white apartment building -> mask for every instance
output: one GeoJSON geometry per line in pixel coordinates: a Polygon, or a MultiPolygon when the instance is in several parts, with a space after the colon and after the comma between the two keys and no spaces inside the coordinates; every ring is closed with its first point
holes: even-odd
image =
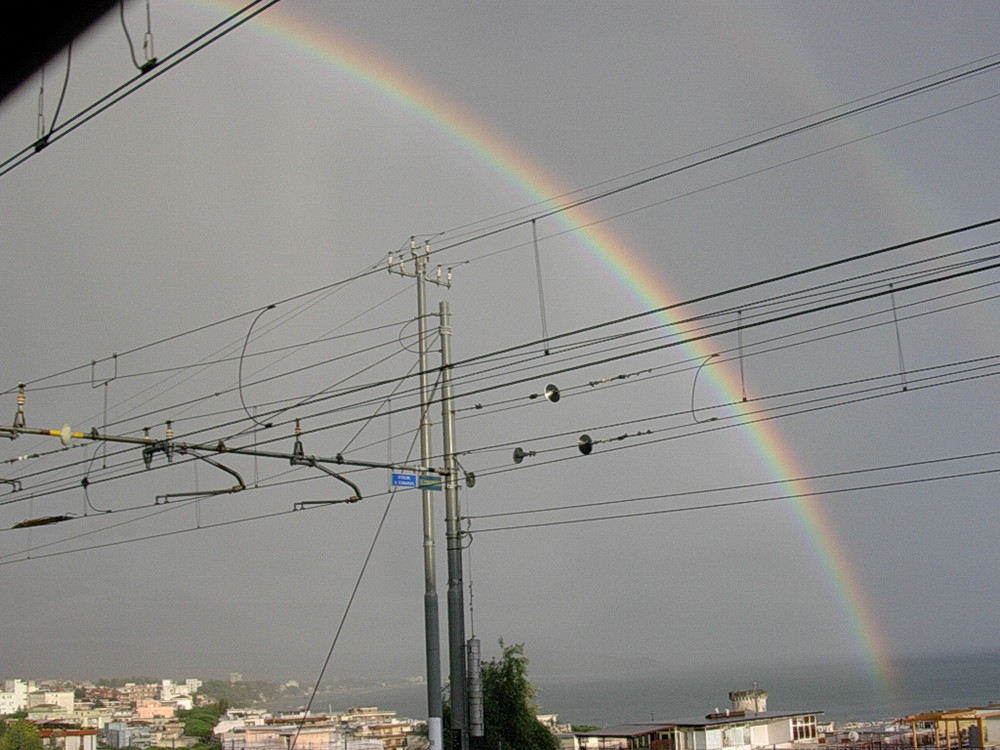
{"type": "Polygon", "coordinates": [[[195,695],[202,685],[202,681],[197,679],[188,679],[182,684],[175,683],[169,679],[163,679],[161,683],[159,699],[162,701],[173,701],[183,697],[189,697],[195,695]]]}
{"type": "Polygon", "coordinates": [[[28,694],[34,687],[33,683],[18,679],[12,680],[4,680],[2,684],[2,691],[0,691],[0,715],[4,715],[13,713],[27,709],[27,698],[28,694]]]}

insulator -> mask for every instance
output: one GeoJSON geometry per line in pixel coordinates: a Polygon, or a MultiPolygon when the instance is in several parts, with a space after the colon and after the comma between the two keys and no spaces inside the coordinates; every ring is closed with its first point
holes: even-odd
{"type": "Polygon", "coordinates": [[[295,435],[298,436],[302,434],[302,428],[301,428],[299,419],[296,419],[294,431],[295,435]]]}
{"type": "Polygon", "coordinates": [[[172,422],[168,420],[166,423],[166,428],[165,437],[168,441],[174,439],[174,431],[172,427],[172,422]]]}
{"type": "MultiPolygon", "coordinates": [[[[19,391],[17,395],[17,411],[14,419],[13,428],[26,427],[26,419],[24,409],[26,398],[24,390],[24,384],[19,384],[19,391]]],[[[16,432],[13,436],[16,437],[16,432]]]]}
{"type": "Polygon", "coordinates": [[[451,282],[453,277],[452,270],[450,267],[447,272],[447,280],[449,283],[451,282]]]}

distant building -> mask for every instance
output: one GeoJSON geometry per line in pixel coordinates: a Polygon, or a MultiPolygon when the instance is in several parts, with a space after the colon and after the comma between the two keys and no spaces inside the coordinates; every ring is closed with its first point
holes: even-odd
{"type": "Polygon", "coordinates": [[[414,730],[414,722],[402,719],[396,719],[396,711],[381,711],[376,707],[349,708],[347,714],[340,714],[340,722],[349,726],[351,735],[357,738],[379,740],[385,750],[390,750],[406,747],[408,737],[414,730]]]}
{"type": "Polygon", "coordinates": [[[39,734],[43,742],[43,746],[52,750],[97,750],[97,739],[101,731],[91,728],[83,728],[67,726],[59,727],[39,727],[39,734]]]}
{"type": "Polygon", "coordinates": [[[154,683],[142,684],[128,683],[121,689],[121,693],[125,699],[131,702],[143,699],[157,699],[159,696],[160,686],[154,683]]]}
{"type": "Polygon", "coordinates": [[[188,679],[182,684],[175,683],[169,679],[165,679],[161,681],[159,693],[159,699],[164,702],[169,701],[173,701],[183,697],[187,698],[195,695],[203,683],[197,679],[188,679]]]}
{"type": "Polygon", "coordinates": [[[176,705],[174,702],[165,702],[160,700],[150,699],[142,699],[135,702],[134,712],[137,719],[141,720],[166,719],[174,717],[176,705]]]}
{"type": "Polygon", "coordinates": [[[790,748],[799,743],[817,744],[817,716],[823,712],[763,712],[751,713],[731,710],[710,713],[703,718],[687,719],[665,722],[646,722],[621,725],[576,734],[580,750],[631,750],[635,748],[648,748],[652,750],[750,750],[764,746],[775,748],[790,748]]]}
{"type": "Polygon", "coordinates": [[[333,716],[305,714],[285,715],[276,717],[240,716],[240,711],[231,711],[215,728],[214,735],[224,750],[287,750],[294,739],[296,750],[388,750],[407,747],[407,738],[414,732],[416,721],[396,718],[394,711],[384,711],[374,707],[350,708],[347,713],[333,716]]]}
{"type": "Polygon", "coordinates": [[[104,704],[116,704],[121,702],[124,697],[123,693],[119,689],[103,686],[94,686],[86,688],[85,693],[86,698],[93,702],[99,701],[104,704]]]}
{"type": "Polygon", "coordinates": [[[35,691],[27,694],[27,709],[30,710],[37,707],[46,706],[55,706],[64,711],[68,714],[73,712],[75,699],[73,691],[35,691]]]}
{"type": "Polygon", "coordinates": [[[767,712],[767,691],[757,688],[755,684],[752,690],[730,692],[729,696],[733,710],[738,710],[750,713],[767,712]]]}
{"type": "Polygon", "coordinates": [[[560,723],[558,720],[558,714],[540,714],[536,716],[537,721],[555,734],[572,732],[570,723],[560,723]]]}
{"type": "Polygon", "coordinates": [[[142,725],[133,725],[123,721],[117,721],[106,724],[102,733],[106,744],[112,748],[120,749],[131,747],[150,747],[152,743],[150,730],[148,726],[142,725]]]}
{"type": "Polygon", "coordinates": [[[0,692],[0,715],[4,715],[13,713],[27,709],[27,697],[29,692],[33,690],[34,684],[18,679],[4,680],[0,692]]]}

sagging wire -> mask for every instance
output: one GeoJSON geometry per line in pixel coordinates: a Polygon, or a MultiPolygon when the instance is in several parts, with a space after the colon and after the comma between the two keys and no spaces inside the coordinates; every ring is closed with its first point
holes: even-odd
{"type": "Polygon", "coordinates": [[[112,509],[98,509],[90,501],[88,488],[90,484],[90,473],[94,462],[99,454],[104,452],[105,464],[103,468],[107,468],[106,463],[106,453],[105,449],[106,445],[102,443],[96,447],[85,472],[80,482],[83,490],[85,506],[84,507],[84,515],[86,518],[88,508],[96,513],[101,513],[103,514],[112,512],[112,509]]]}
{"type": "Polygon", "coordinates": [[[258,421],[250,412],[244,400],[242,378],[243,364],[248,344],[254,327],[260,318],[267,312],[275,308],[277,304],[270,304],[258,313],[252,322],[247,332],[240,355],[238,369],[238,391],[241,404],[248,417],[253,421],[255,425],[265,428],[271,427],[273,423],[263,423],[258,421]]]}
{"type": "Polygon", "coordinates": [[[140,64],[136,57],[133,43],[125,19],[124,0],[120,0],[119,4],[121,25],[122,25],[128,44],[130,55],[133,63],[137,70],[144,74],[150,71],[157,65],[158,61],[153,55],[153,40],[151,28],[151,19],[150,2],[147,0],[146,5],[147,29],[143,41],[143,47],[145,58],[145,62],[140,64]]]}
{"type": "MultiPolygon", "coordinates": [[[[127,81],[74,115],[55,133],[55,127],[50,132],[50,138],[46,139],[46,145],[61,138],[85,124],[136,91],[150,81],[204,49],[280,1],[281,0],[252,0],[249,4],[167,55],[153,74],[144,78],[142,74],[127,81]],[[264,7],[251,11],[251,8],[264,2],[264,7]]],[[[31,144],[0,164],[0,178],[33,157],[31,144]]]]}
{"type": "Polygon", "coordinates": [[[44,115],[44,67],[42,73],[42,83],[39,94],[38,119],[38,128],[37,139],[34,145],[35,153],[39,152],[47,146],[50,138],[55,129],[59,113],[61,109],[68,86],[72,55],[72,40],[67,46],[67,57],[64,81],[58,102],[48,131],[45,130],[44,115]]]}

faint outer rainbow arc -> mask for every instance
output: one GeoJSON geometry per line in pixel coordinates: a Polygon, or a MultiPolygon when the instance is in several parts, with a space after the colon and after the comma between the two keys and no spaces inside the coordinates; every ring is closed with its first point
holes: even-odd
{"type": "MultiPolygon", "coordinates": [[[[363,92],[375,94],[449,136],[470,154],[504,175],[531,200],[545,205],[551,198],[568,192],[533,162],[481,122],[431,88],[368,51],[326,29],[311,25],[282,8],[259,15],[253,25],[285,46],[332,69],[358,86],[363,92]]],[[[787,503],[812,544],[826,578],[847,617],[852,636],[863,653],[873,682],[886,700],[892,688],[892,662],[867,595],[841,541],[817,498],[802,497],[787,503]]],[[[560,215],[564,223],[644,307],[655,308],[671,304],[673,296],[651,267],[585,212],[578,208],[572,216],[560,215]]],[[[757,422],[747,427],[750,443],[768,472],[785,486],[790,494],[805,495],[809,486],[784,478],[805,475],[772,422],[757,422]]],[[[741,403],[739,384],[726,376],[720,367],[704,374],[726,402],[741,403]]],[[[232,0],[192,0],[193,5],[215,7],[233,14],[242,5],[232,0]]],[[[700,341],[687,346],[693,357],[704,358],[712,352],[700,341]]],[[[667,314],[661,315],[667,323],[675,323],[667,314]]]]}

